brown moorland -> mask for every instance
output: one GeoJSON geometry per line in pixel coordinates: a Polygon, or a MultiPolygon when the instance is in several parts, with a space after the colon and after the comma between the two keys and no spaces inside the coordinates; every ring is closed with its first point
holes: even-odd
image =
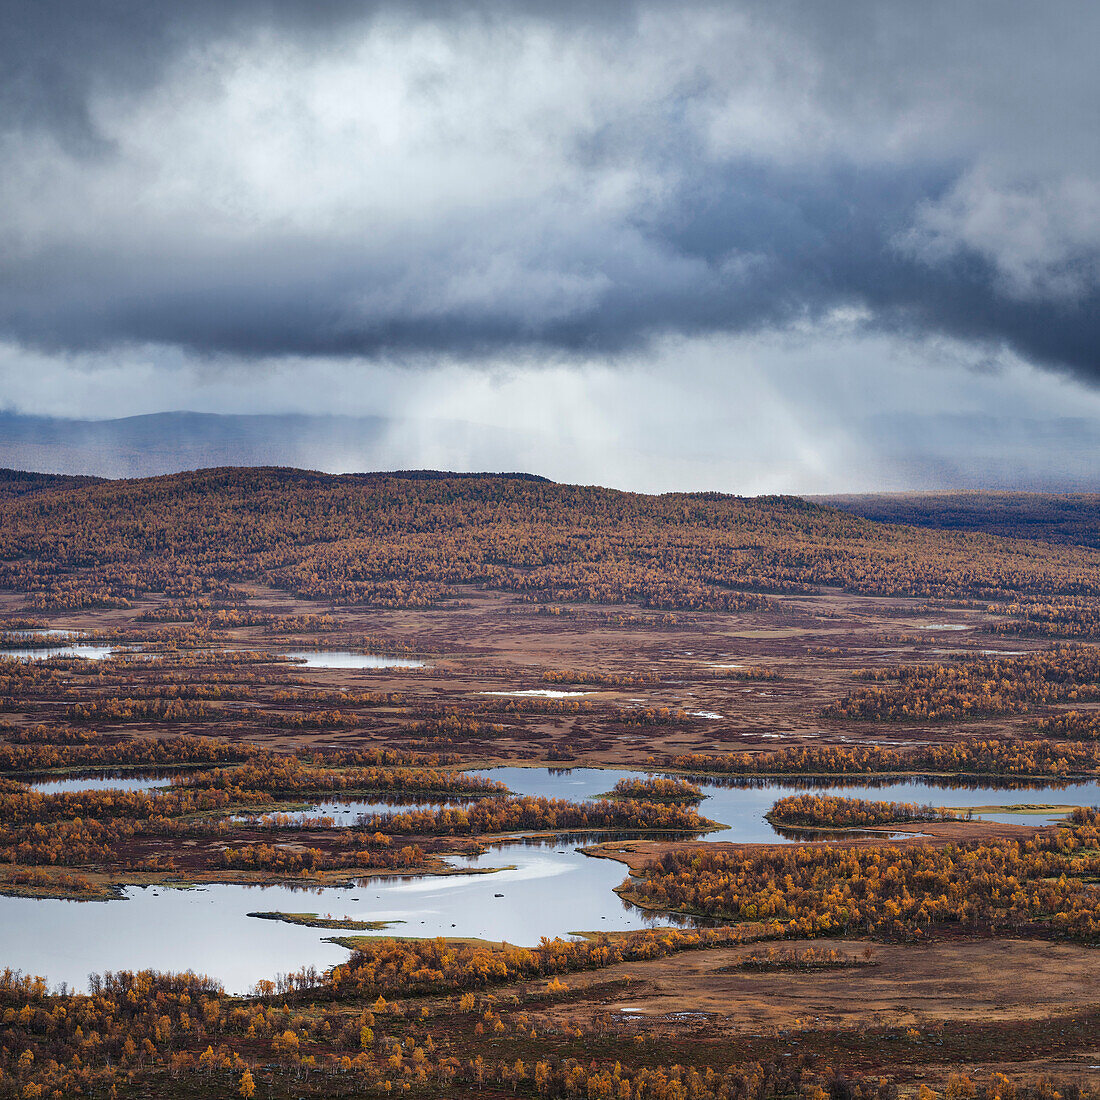
{"type": "MultiPolygon", "coordinates": [[[[1100,668],[1082,627],[1054,636],[1050,623],[1090,623],[1100,607],[1100,553],[1083,546],[879,524],[796,499],[687,494],[647,497],[521,477],[315,474],[282,470],[219,470],[126,482],[26,482],[0,497],[0,626],[8,649],[32,644],[17,632],[49,628],[82,633],[115,651],[107,660],[0,661],[0,874],[9,892],[94,897],[127,883],[190,881],[321,883],[449,870],[439,857],[476,848],[501,830],[700,829],[693,811],[642,785],[598,810],[509,799],[485,789],[461,816],[403,815],[342,832],[319,820],[288,829],[288,812],[312,794],[353,790],[383,796],[462,785],[461,768],[489,763],[638,767],[764,783],[770,774],[820,780],[911,774],[981,784],[1100,774],[1091,709],[1100,701],[1100,668]],[[175,771],[169,792],[139,798],[31,796],[27,778],[154,765],[175,771]],[[423,660],[422,668],[313,668],[285,656],[308,649],[367,651],[423,660]]],[[[539,949],[371,940],[331,975],[304,974],[237,999],[194,977],[143,975],[103,979],[91,996],[54,993],[10,974],[0,984],[0,1096],[228,1096],[295,1096],[406,1092],[439,1096],[888,1097],[929,1087],[949,1099],[1093,1096],[1099,1089],[1100,1011],[1092,935],[1078,918],[1097,906],[1093,842],[1062,843],[1072,830],[970,821],[887,818],[859,835],[806,845],[863,860],[862,852],[1032,851],[1042,878],[1021,887],[1009,863],[990,862],[992,909],[970,923],[932,922],[910,938],[882,925],[812,941],[874,964],[804,972],[736,968],[750,950],[808,948],[786,928],[747,919],[733,928],[561,941],[539,949]],[[1077,943],[1060,940],[1056,912],[1032,910],[1021,889],[1049,902],[1073,899],[1077,943]]],[[[640,873],[668,856],[686,881],[710,870],[691,853],[767,870],[769,847],[668,838],[605,843],[594,850],[640,873]]],[[[825,806],[837,822],[882,813],[856,801],[825,806]]],[[[934,911],[935,885],[915,875],[904,887],[934,911]]]]}

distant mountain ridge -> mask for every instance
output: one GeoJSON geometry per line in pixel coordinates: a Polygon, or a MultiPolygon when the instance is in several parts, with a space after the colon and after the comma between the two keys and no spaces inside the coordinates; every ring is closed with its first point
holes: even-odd
{"type": "Polygon", "coordinates": [[[432,459],[442,455],[484,455],[480,444],[497,439],[507,452],[512,433],[458,420],[411,420],[373,416],[325,416],[260,414],[232,415],[186,412],[167,412],[104,420],[81,420],[32,416],[0,410],[0,467],[62,475],[90,475],[114,478],[143,477],[195,469],[228,466],[285,466],[334,472],[384,470],[397,466],[390,440],[402,440],[400,455],[414,454],[432,459]]]}
{"type": "Polygon", "coordinates": [[[169,412],[106,420],[77,420],[32,416],[6,412],[0,414],[0,465],[63,474],[87,474],[111,477],[145,476],[198,468],[227,465],[318,465],[307,460],[311,455],[329,457],[338,447],[369,447],[389,427],[383,418],[224,415],[183,412],[169,412]]]}
{"type": "Polygon", "coordinates": [[[973,531],[1002,536],[1100,548],[1100,494],[1037,493],[1008,491],[978,492],[961,491],[948,493],[891,493],[815,496],[813,500],[873,521],[944,530],[973,531]]]}
{"type": "Polygon", "coordinates": [[[820,470],[773,463],[768,456],[744,454],[737,439],[703,431],[668,435],[609,431],[603,438],[598,430],[551,413],[541,420],[541,430],[442,417],[166,412],[113,419],[66,419],[0,411],[0,467],[39,473],[132,478],[219,467],[288,467],[329,472],[540,470],[559,482],[582,483],[602,482],[660,493],[704,486],[735,492],[781,492],[789,485],[818,491],[878,493],[892,489],[922,493],[1010,491],[1085,494],[1100,492],[1100,424],[1087,418],[1064,418],[1052,421],[965,414],[875,416],[854,420],[838,447],[835,471],[823,477],[820,470]]]}

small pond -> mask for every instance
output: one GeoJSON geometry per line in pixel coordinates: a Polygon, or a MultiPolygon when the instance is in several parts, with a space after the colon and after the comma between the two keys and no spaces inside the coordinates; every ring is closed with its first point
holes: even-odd
{"type": "Polygon", "coordinates": [[[163,775],[131,772],[106,774],[98,773],[72,775],[64,777],[24,777],[24,781],[29,783],[33,789],[45,794],[53,794],[69,792],[112,790],[146,792],[171,787],[171,778],[163,775]]]}
{"type": "Polygon", "coordinates": [[[486,691],[477,693],[486,696],[526,698],[565,699],[582,697],[594,694],[594,692],[587,691],[546,689],[529,689],[525,690],[512,690],[486,691]]]}
{"type": "Polygon", "coordinates": [[[60,637],[73,640],[86,636],[77,631],[55,628],[44,628],[40,629],[21,629],[2,631],[9,638],[29,639],[34,640],[60,637]]]}
{"type": "Polygon", "coordinates": [[[284,652],[283,656],[301,663],[306,667],[338,669],[417,669],[429,667],[425,661],[416,659],[334,650],[296,650],[284,652]]]}
{"type": "MultiPolygon", "coordinates": [[[[320,817],[331,818],[335,827],[350,827],[359,825],[364,816],[378,814],[457,807],[470,804],[470,799],[407,801],[396,799],[373,800],[363,799],[331,799],[312,803],[307,809],[289,811],[284,814],[291,822],[298,823],[320,817]]],[[[242,814],[235,816],[232,820],[246,822],[257,821],[266,815],[262,813],[256,815],[242,814]]],[[[284,811],[266,811],[267,816],[284,811]]]]}
{"type": "Polygon", "coordinates": [[[26,661],[47,659],[54,656],[77,657],[92,660],[100,660],[110,657],[114,649],[109,646],[87,643],[76,643],[65,645],[54,645],[0,649],[0,657],[14,658],[26,661]]]}

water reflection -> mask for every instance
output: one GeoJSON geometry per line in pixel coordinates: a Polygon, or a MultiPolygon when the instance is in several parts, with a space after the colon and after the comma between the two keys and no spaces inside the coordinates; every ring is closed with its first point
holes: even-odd
{"type": "MultiPolygon", "coordinates": [[[[1100,783],[1075,781],[1002,783],[962,781],[948,788],[943,782],[913,779],[841,780],[808,781],[801,776],[788,779],[718,779],[696,776],[691,779],[703,789],[704,798],[697,808],[704,817],[724,824],[723,829],[707,834],[707,840],[749,843],[788,843],[763,817],[778,798],[810,792],[814,793],[961,808],[1012,804],[1094,805],[1100,803],[1100,783]],[[1017,795],[1006,799],[1006,791],[1017,795]]],[[[610,769],[576,768],[571,770],[511,767],[499,767],[472,772],[504,782],[515,794],[565,798],[584,802],[610,790],[619,779],[648,773],[610,769]]],[[[1004,823],[1045,824],[1062,816],[1061,812],[1037,810],[1031,814],[991,810],[974,814],[975,818],[1004,823]]]]}
{"type": "Polygon", "coordinates": [[[300,893],[276,886],[256,891],[240,886],[214,886],[201,889],[126,889],[126,901],[102,903],[0,897],[0,939],[4,964],[46,976],[52,985],[64,982],[77,989],[87,989],[88,974],[108,970],[152,968],[162,970],[208,972],[232,991],[244,992],[259,980],[311,964],[328,968],[346,958],[346,951],[322,940],[316,931],[270,921],[248,920],[246,913],[257,906],[257,893],[264,895],[260,908],[291,910],[315,909],[314,902],[304,903],[300,893]]]}
{"type": "Polygon", "coordinates": [[[836,829],[775,825],[775,830],[778,836],[787,841],[798,843],[844,840],[872,837],[883,838],[890,840],[910,839],[924,835],[918,832],[896,832],[884,833],[880,830],[836,829]]]}
{"type": "MultiPolygon", "coordinates": [[[[297,890],[286,887],[214,886],[195,890],[127,889],[125,901],[104,904],[0,897],[0,963],[85,989],[87,973],[109,969],[192,969],[215,976],[233,991],[244,991],[260,979],[310,966],[326,968],[346,957],[343,950],[325,941],[326,931],[249,918],[252,911],[314,912],[339,918],[401,922],[382,934],[471,937],[533,946],[540,938],[578,931],[621,931],[672,922],[666,914],[654,917],[621,902],[613,890],[627,875],[621,863],[584,855],[575,846],[608,839],[633,840],[638,832],[528,838],[504,837],[479,852],[450,860],[457,870],[480,873],[455,876],[379,877],[361,881],[356,887],[297,890]]],[[[846,780],[821,787],[803,781],[719,781],[702,779],[702,814],[724,824],[707,839],[777,844],[805,841],[804,835],[780,835],[763,817],[778,797],[810,790],[958,808],[1012,802],[1092,805],[1100,802],[1100,784],[1073,782],[1006,785],[968,783],[952,787],[916,780],[862,783],[846,780]]],[[[587,800],[609,791],[619,779],[646,773],[588,768],[560,769],[502,767],[473,772],[503,781],[514,793],[587,800]]],[[[338,818],[390,807],[387,803],[332,800],[316,804],[315,810],[338,818]]],[[[978,815],[991,820],[1042,824],[1058,814],[1045,810],[1023,815],[992,811],[978,815]]]]}
{"type": "Polygon", "coordinates": [[[39,629],[22,629],[8,630],[1,632],[6,640],[23,639],[28,639],[34,642],[39,639],[58,638],[65,638],[69,640],[74,640],[85,636],[81,632],[55,628],[43,628],[39,629]]]}
{"type": "MultiPolygon", "coordinates": [[[[683,774],[683,778],[700,785],[741,790],[746,789],[789,790],[794,785],[813,791],[824,791],[841,783],[852,790],[880,789],[895,783],[907,782],[906,777],[888,773],[882,774],[868,773],[863,775],[782,777],[778,776],[728,776],[683,774]]],[[[998,792],[1036,790],[1055,791],[1088,786],[1087,782],[1074,778],[1040,778],[997,776],[944,776],[935,777],[929,784],[936,790],[994,791],[998,792]]]]}
{"type": "Polygon", "coordinates": [[[570,849],[559,847],[521,842],[501,843],[476,856],[454,859],[454,866],[467,870],[501,868],[496,873],[408,879],[379,878],[351,888],[296,891],[283,887],[214,886],[190,890],[126,889],[126,901],[103,904],[0,897],[0,963],[83,989],[89,972],[116,969],[194,970],[211,974],[233,991],[243,992],[259,980],[310,965],[327,968],[346,958],[346,952],[324,941],[332,933],[247,917],[250,911],[312,912],[358,920],[402,921],[389,934],[475,937],[532,946],[542,937],[589,930],[625,930],[651,926],[653,919],[620,901],[612,891],[624,878],[622,865],[606,860],[587,858],[570,849]]]}
{"type": "Polygon", "coordinates": [[[42,660],[54,657],[73,657],[91,660],[101,660],[112,656],[112,647],[87,643],[78,643],[67,645],[55,645],[32,647],[8,648],[0,649],[0,656],[25,661],[42,660]]]}
{"type": "Polygon", "coordinates": [[[373,814],[462,807],[471,803],[474,799],[466,799],[409,801],[398,798],[383,798],[374,800],[354,799],[329,800],[314,803],[305,809],[288,811],[267,811],[257,814],[240,814],[231,820],[252,823],[262,823],[264,819],[277,815],[281,824],[292,826],[307,826],[323,817],[331,827],[358,827],[364,825],[373,814]]]}
{"type": "Polygon", "coordinates": [[[424,660],[333,650],[297,650],[286,652],[282,655],[307,667],[341,669],[408,669],[429,667],[424,660]]]}
{"type": "Polygon", "coordinates": [[[516,690],[486,691],[478,692],[477,695],[504,697],[531,698],[562,699],[577,698],[591,695],[595,692],[589,691],[546,689],[529,689],[527,690],[516,690]]]}
{"type": "Polygon", "coordinates": [[[101,772],[79,773],[62,778],[29,776],[22,777],[33,789],[45,794],[109,790],[144,792],[167,788],[171,785],[171,778],[163,773],[121,772],[101,772]]]}

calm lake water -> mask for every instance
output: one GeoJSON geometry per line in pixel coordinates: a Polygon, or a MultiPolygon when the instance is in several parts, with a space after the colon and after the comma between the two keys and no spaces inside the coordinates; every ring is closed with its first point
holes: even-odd
{"type": "MultiPolygon", "coordinates": [[[[695,778],[705,797],[698,807],[702,815],[727,827],[708,834],[706,839],[747,843],[780,843],[784,841],[763,817],[778,798],[809,792],[855,798],[876,799],[956,808],[1033,803],[1088,806],[1100,804],[1100,782],[1073,783],[1060,789],[1049,786],[997,788],[987,786],[947,788],[932,783],[912,780],[867,784],[808,785],[796,779],[759,784],[722,784],[703,778],[695,778]]],[[[635,771],[577,768],[565,771],[541,768],[501,767],[472,772],[505,783],[513,793],[584,801],[610,791],[618,779],[648,774],[635,771]]],[[[989,821],[1045,824],[1062,815],[1048,812],[1023,814],[990,811],[973,815],[989,821]]]]}
{"type": "Polygon", "coordinates": [[[306,667],[344,669],[408,669],[429,667],[423,660],[331,650],[297,650],[285,652],[283,656],[302,662],[306,667]]]}
{"type": "MultiPolygon", "coordinates": [[[[627,875],[622,864],[584,856],[575,848],[596,838],[562,837],[550,842],[507,839],[472,859],[455,858],[456,868],[497,869],[494,873],[455,877],[379,878],[350,889],[296,890],[284,887],[214,886],[190,890],[128,889],[124,901],[93,903],[0,897],[0,965],[46,976],[51,983],[84,988],[90,972],[116,969],[194,970],[215,976],[231,991],[244,992],[260,979],[310,966],[326,968],[347,957],[343,950],[323,941],[333,933],[247,917],[250,911],[314,912],[339,918],[398,921],[387,934],[477,937],[534,946],[540,938],[578,931],[635,929],[663,923],[623,903],[612,891],[627,875]]],[[[1060,786],[945,788],[913,781],[865,785],[809,786],[795,782],[772,785],[706,785],[701,813],[725,825],[708,839],[784,843],[762,816],[778,798],[807,790],[955,807],[1025,803],[1100,804],[1100,784],[1077,783],[1060,786]]],[[[608,791],[620,777],[646,773],[596,769],[494,768],[477,773],[505,782],[513,792],[585,800],[608,791]]],[[[329,801],[316,805],[338,819],[384,804],[329,801]]],[[[1000,821],[1046,822],[1052,814],[1018,815],[992,812],[983,816],[1000,821]]]]}
{"type": "MultiPolygon", "coordinates": [[[[308,809],[291,811],[285,814],[291,821],[300,822],[306,819],[321,817],[331,817],[334,827],[352,827],[358,825],[362,817],[379,813],[396,813],[415,810],[430,810],[468,805],[471,800],[447,800],[405,801],[397,799],[373,800],[341,799],[313,803],[308,809]]],[[[233,818],[239,821],[247,821],[262,818],[264,814],[242,815],[233,818]]]]}
{"type": "Polygon", "coordinates": [[[41,629],[18,629],[4,632],[10,637],[24,639],[41,639],[61,637],[69,639],[75,639],[86,636],[78,632],[55,628],[45,628],[41,629]]]}
{"type": "Polygon", "coordinates": [[[584,691],[545,689],[527,689],[529,690],[497,691],[490,691],[478,692],[477,694],[486,696],[507,697],[560,699],[577,698],[591,695],[595,692],[584,691]]]}
{"type": "Polygon", "coordinates": [[[29,776],[28,781],[34,790],[47,794],[83,791],[116,790],[129,791],[150,791],[167,788],[171,785],[171,780],[168,776],[132,774],[90,775],[80,775],[63,778],[45,778],[37,780],[29,776]]]}
{"type": "Polygon", "coordinates": [[[280,889],[214,886],[196,890],[127,889],[125,901],[83,902],[0,897],[0,953],[3,965],[48,977],[52,985],[66,983],[72,988],[87,989],[88,974],[110,970],[150,968],[171,971],[192,970],[213,975],[231,991],[244,992],[262,977],[288,972],[306,964],[327,968],[347,958],[347,951],[321,941],[318,931],[245,916],[251,910],[314,911],[318,904],[303,893],[280,889]]]}
{"type": "Polygon", "coordinates": [[[29,648],[0,648],[0,657],[8,657],[23,660],[40,660],[56,656],[79,657],[91,660],[100,660],[110,657],[113,651],[112,647],[88,643],[78,643],[66,645],[51,645],[29,648]]]}

